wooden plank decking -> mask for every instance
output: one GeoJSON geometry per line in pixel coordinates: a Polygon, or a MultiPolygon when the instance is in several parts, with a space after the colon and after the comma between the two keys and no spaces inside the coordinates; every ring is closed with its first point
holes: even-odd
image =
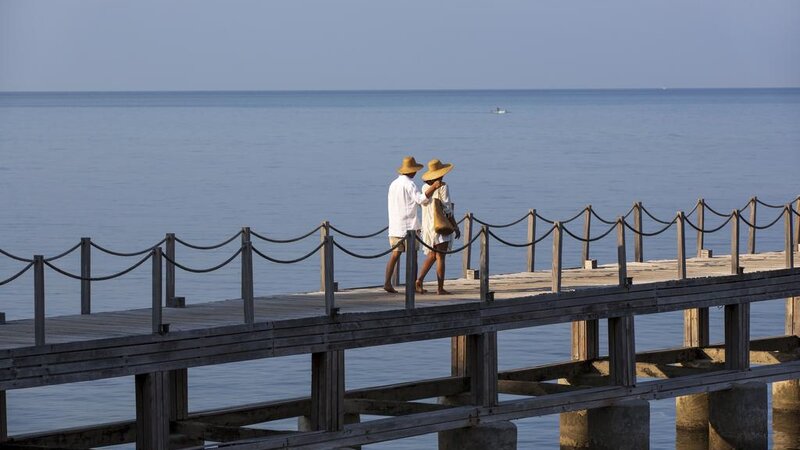
{"type": "MultiPolygon", "coordinates": [[[[150,308],[123,311],[52,317],[46,318],[46,343],[53,344],[150,334],[152,325],[150,308]]],[[[164,308],[164,322],[169,323],[171,332],[212,328],[243,323],[243,307],[241,298],[198,304],[190,304],[184,308],[164,308]]],[[[271,322],[321,316],[325,315],[324,293],[311,293],[257,297],[255,304],[255,322],[271,322]]],[[[336,305],[342,313],[366,313],[401,309],[405,306],[404,296],[387,294],[381,288],[357,288],[336,292],[336,305]]],[[[550,292],[551,275],[549,271],[491,275],[490,289],[495,292],[495,300],[515,298],[550,292]]],[[[563,290],[578,290],[593,287],[617,285],[618,276],[616,263],[592,269],[564,269],[562,282],[563,290]]],[[[440,296],[430,293],[416,296],[416,308],[422,308],[479,301],[479,280],[456,279],[447,281],[446,286],[454,295],[440,296]]],[[[676,260],[660,260],[641,263],[628,262],[627,271],[637,285],[677,279],[678,272],[676,260]]],[[[0,349],[34,346],[34,319],[11,320],[0,326],[0,349]]],[[[694,278],[729,275],[732,261],[729,256],[687,259],[687,277],[694,278]]],[[[748,273],[785,268],[784,252],[771,252],[740,256],[740,263],[748,273]]]]}

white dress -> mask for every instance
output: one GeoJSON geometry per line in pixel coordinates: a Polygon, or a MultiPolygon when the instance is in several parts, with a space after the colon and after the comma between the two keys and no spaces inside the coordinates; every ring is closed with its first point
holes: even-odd
{"type": "MultiPolygon", "coordinates": [[[[446,214],[453,214],[453,204],[450,199],[448,185],[445,184],[434,192],[429,203],[422,206],[422,239],[428,246],[432,247],[438,244],[445,243],[450,243],[453,239],[454,233],[446,236],[436,233],[434,225],[434,203],[433,199],[438,199],[442,202],[446,214]]],[[[428,254],[431,252],[428,248],[423,247],[424,254],[428,254]]],[[[423,191],[428,187],[425,184],[423,191]]],[[[451,247],[448,244],[448,249],[451,247]]]]}

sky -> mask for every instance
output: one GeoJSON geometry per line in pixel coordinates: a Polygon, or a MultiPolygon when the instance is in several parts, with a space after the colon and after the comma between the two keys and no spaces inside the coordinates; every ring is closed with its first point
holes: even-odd
{"type": "Polygon", "coordinates": [[[800,87],[800,1],[794,0],[402,0],[61,0],[0,0],[0,91],[257,90],[486,89],[769,87],[800,87]]]}

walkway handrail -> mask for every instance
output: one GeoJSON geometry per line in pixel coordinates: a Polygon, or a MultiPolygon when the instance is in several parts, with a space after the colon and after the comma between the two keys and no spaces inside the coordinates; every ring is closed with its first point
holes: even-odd
{"type": "Polygon", "coordinates": [[[710,250],[702,248],[704,234],[717,232],[731,225],[731,274],[741,273],[739,263],[739,228],[741,222],[750,228],[749,251],[755,254],[755,231],[771,228],[784,218],[786,266],[793,267],[794,253],[800,242],[800,196],[782,206],[766,203],[753,196],[747,203],[750,220],[743,217],[744,208],[734,209],[728,215],[714,210],[701,197],[688,214],[679,211],[670,221],[657,218],[639,202],[614,221],[604,219],[589,204],[566,221],[552,221],[543,217],[534,209],[512,222],[501,224],[487,223],[468,212],[457,224],[464,223],[463,243],[459,248],[440,250],[422,240],[416,232],[410,232],[389,249],[372,254],[356,252],[336,242],[334,234],[353,239],[367,239],[388,231],[386,227],[373,233],[359,235],[343,231],[327,222],[300,236],[287,239],[272,238],[252,231],[247,226],[220,243],[209,245],[198,245],[180,239],[171,233],[151,247],[136,252],[124,252],[108,249],[85,237],[77,244],[58,254],[48,258],[36,254],[31,260],[0,249],[0,255],[26,264],[22,269],[0,282],[0,286],[11,283],[33,268],[34,275],[34,320],[37,346],[44,344],[44,268],[48,267],[62,275],[81,282],[81,314],[91,314],[91,283],[119,278],[136,269],[150,259],[153,265],[153,332],[161,331],[162,285],[162,260],[166,262],[167,307],[181,307],[186,303],[175,300],[175,268],[198,274],[213,272],[226,267],[237,258],[241,258],[242,292],[245,323],[255,323],[253,254],[273,263],[288,265],[303,262],[320,252],[321,289],[325,294],[327,314],[336,314],[334,299],[335,283],[333,265],[335,248],[357,259],[375,259],[389,255],[402,245],[406,245],[406,308],[414,308],[415,278],[409,274],[416,273],[417,248],[422,247],[439,254],[464,253],[464,275],[480,279],[481,302],[493,302],[493,294],[489,289],[489,250],[491,238],[503,245],[514,248],[526,248],[527,270],[533,272],[536,245],[552,236],[552,291],[559,292],[561,288],[563,238],[565,234],[583,244],[583,267],[596,268],[596,260],[589,260],[589,244],[603,239],[617,230],[617,261],[621,286],[630,283],[627,277],[624,228],[634,233],[635,261],[642,261],[642,237],[660,236],[676,224],[678,275],[681,279],[686,277],[686,224],[697,232],[697,257],[710,257],[710,250]],[[194,268],[181,263],[176,257],[175,243],[197,250],[216,250],[231,243],[241,237],[240,247],[222,262],[211,267],[194,268]],[[278,244],[299,242],[308,238],[321,230],[320,241],[313,249],[299,257],[290,259],[277,258],[254,247],[251,238],[278,244]],[[121,257],[141,257],[136,263],[116,273],[102,276],[91,276],[91,252],[92,248],[109,255],[121,257]],[[508,228],[527,220],[528,242],[516,243],[498,236],[492,228],[508,228]],[[58,267],[54,262],[80,249],[80,275],[58,267]],[[756,219],[756,205],[781,210],[778,216],[765,225],[759,225],[756,219]],[[480,241],[480,270],[469,269],[469,256],[476,241],[480,241]],[[642,213],[663,226],[653,232],[645,231],[642,222],[642,213]],[[584,216],[583,235],[576,234],[564,225],[584,216]],[[706,227],[705,210],[725,219],[713,227],[706,227]],[[592,233],[591,218],[610,226],[600,233],[592,233]],[[537,219],[551,225],[542,236],[536,237],[537,219]],[[483,226],[476,234],[472,232],[473,221],[483,226]],[[633,213],[633,226],[626,219],[633,213]],[[165,242],[168,251],[163,252],[161,246],[165,242]],[[696,212],[696,221],[688,219],[696,212]]]}

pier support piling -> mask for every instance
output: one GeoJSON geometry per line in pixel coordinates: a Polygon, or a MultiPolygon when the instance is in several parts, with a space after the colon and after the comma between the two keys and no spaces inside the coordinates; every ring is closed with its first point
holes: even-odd
{"type": "Polygon", "coordinates": [[[169,408],[170,401],[168,372],[160,371],[158,372],[135,375],[136,397],[136,450],[167,450],[169,446],[169,408]]]}
{"type": "Polygon", "coordinates": [[[643,450],[649,449],[650,414],[649,403],[645,400],[630,400],[616,403],[610,406],[566,414],[562,414],[560,420],[560,450],[575,450],[579,449],[608,450],[630,449],[643,450]]]}
{"type": "Polygon", "coordinates": [[[484,450],[488,449],[497,450],[517,450],[517,427],[511,422],[503,421],[485,424],[480,424],[466,428],[456,429],[439,432],[438,437],[438,450],[484,450]]]}
{"type": "Polygon", "coordinates": [[[751,450],[768,449],[767,435],[768,431],[767,400],[767,384],[759,382],[750,382],[734,385],[731,389],[709,393],[709,449],[714,450],[753,449],[751,450]]]}

